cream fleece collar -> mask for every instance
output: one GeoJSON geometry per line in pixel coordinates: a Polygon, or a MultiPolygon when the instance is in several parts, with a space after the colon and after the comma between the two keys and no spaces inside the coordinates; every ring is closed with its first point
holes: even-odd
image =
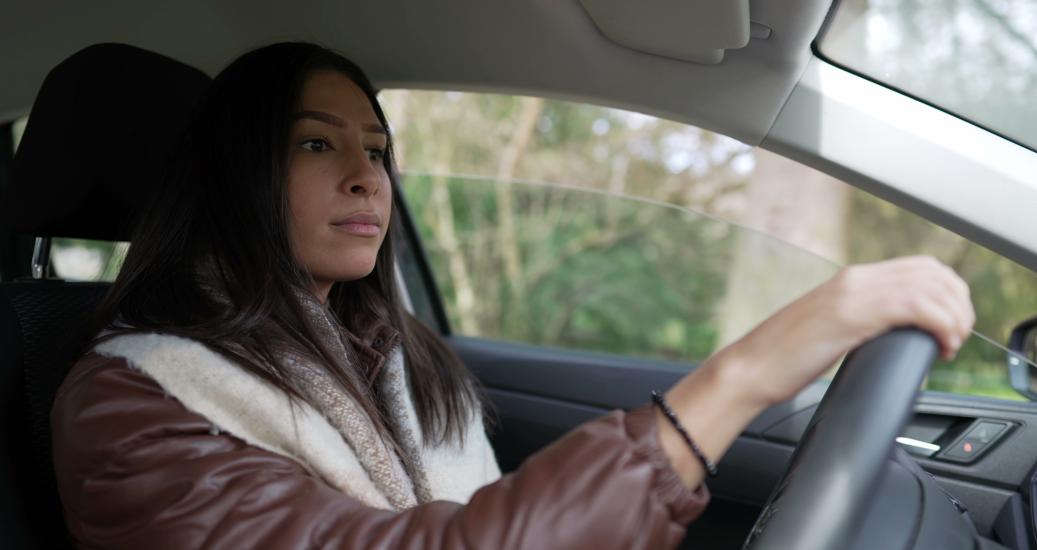
{"type": "MultiPolygon", "coordinates": [[[[148,374],[189,409],[205,417],[214,424],[214,429],[226,432],[250,444],[295,460],[316,476],[367,505],[384,509],[406,508],[415,501],[389,498],[385,484],[374,481],[379,474],[358,458],[356,434],[340,433],[322,413],[305,403],[292,404],[283,392],[196,341],[166,334],[125,334],[102,342],[93,350],[103,355],[124,358],[134,367],[148,374]]],[[[425,445],[410,391],[401,348],[397,347],[391,353],[377,382],[392,411],[395,432],[411,434],[400,438],[404,453],[416,453],[419,475],[408,477],[416,501],[447,500],[465,503],[478,488],[499,478],[500,472],[482,426],[481,415],[474,413],[470,419],[464,446],[455,440],[439,445],[425,445]]]]}

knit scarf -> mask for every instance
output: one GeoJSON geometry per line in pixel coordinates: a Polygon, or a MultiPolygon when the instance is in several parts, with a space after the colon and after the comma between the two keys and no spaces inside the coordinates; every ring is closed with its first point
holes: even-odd
{"type": "MultiPolygon", "coordinates": [[[[149,374],[171,395],[213,423],[215,432],[227,432],[256,446],[288,456],[345,493],[372,507],[399,510],[435,500],[467,501],[475,490],[501,476],[482,424],[481,411],[469,411],[463,443],[456,438],[436,444],[425,437],[418,421],[400,345],[394,346],[373,382],[385,405],[396,444],[395,448],[381,438],[372,420],[329,373],[326,368],[301,354],[283,350],[277,359],[299,381],[305,402],[290,403],[284,392],[195,341],[169,334],[125,334],[102,342],[94,350],[100,354],[127,359],[130,365],[149,374]]],[[[325,306],[307,293],[300,293],[299,299],[325,349],[339,357],[347,357],[348,334],[325,306]]]]}

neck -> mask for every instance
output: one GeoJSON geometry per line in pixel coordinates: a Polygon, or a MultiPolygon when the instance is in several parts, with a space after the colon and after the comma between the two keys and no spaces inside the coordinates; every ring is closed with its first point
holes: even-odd
{"type": "Polygon", "coordinates": [[[319,281],[315,280],[312,290],[313,295],[323,304],[327,303],[328,298],[331,289],[334,282],[319,281]]]}

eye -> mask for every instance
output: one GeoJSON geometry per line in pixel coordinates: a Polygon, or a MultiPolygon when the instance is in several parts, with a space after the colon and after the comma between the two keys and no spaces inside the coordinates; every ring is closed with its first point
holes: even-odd
{"type": "Polygon", "coordinates": [[[386,152],[384,148],[368,148],[367,151],[369,160],[374,161],[383,161],[386,152]]]}
{"type": "Polygon", "coordinates": [[[301,144],[301,147],[309,151],[317,153],[327,151],[332,149],[330,142],[325,138],[312,138],[304,140],[301,144]]]}

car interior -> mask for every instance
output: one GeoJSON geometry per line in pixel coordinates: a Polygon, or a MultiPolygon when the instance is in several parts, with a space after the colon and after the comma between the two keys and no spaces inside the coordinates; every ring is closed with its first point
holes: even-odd
{"type": "MultiPolygon", "coordinates": [[[[69,547],[51,467],[49,413],[55,392],[91,329],[91,315],[109,283],[65,281],[55,275],[48,258],[53,237],[127,242],[167,152],[212,75],[239,53],[274,40],[309,39],[345,52],[365,68],[378,87],[492,91],[578,99],[694,124],[799,160],[899,204],[1033,270],[1037,264],[1037,217],[1028,214],[1037,200],[1035,151],[824,60],[815,45],[837,5],[825,0],[686,2],[647,0],[643,6],[614,0],[487,2],[456,0],[435,3],[398,0],[370,3],[327,0],[304,8],[271,2],[189,2],[163,8],[121,0],[102,7],[81,3],[8,6],[0,28],[0,71],[12,78],[0,92],[0,273],[0,386],[4,445],[0,457],[0,536],[11,549],[69,547]],[[921,183],[903,150],[922,155],[940,187],[921,183]],[[9,129],[14,118],[30,115],[16,153],[9,129]],[[990,208],[975,208],[979,188],[1005,202],[990,208]],[[982,157],[961,154],[961,143],[982,144],[982,157]],[[886,137],[861,148],[861,134],[886,137]]],[[[926,337],[904,330],[854,350],[833,381],[817,381],[791,400],[768,409],[751,423],[719,463],[721,474],[707,483],[713,496],[708,511],[688,528],[686,548],[1008,548],[1035,549],[1034,511],[1037,408],[1031,403],[917,390],[936,352],[926,337]]],[[[406,241],[397,258],[414,309],[429,312],[433,326],[486,387],[500,421],[491,439],[504,473],[578,425],[610,411],[644,405],[651,390],[670,387],[695,364],[484,339],[453,332],[419,233],[405,210],[406,241]]]]}

